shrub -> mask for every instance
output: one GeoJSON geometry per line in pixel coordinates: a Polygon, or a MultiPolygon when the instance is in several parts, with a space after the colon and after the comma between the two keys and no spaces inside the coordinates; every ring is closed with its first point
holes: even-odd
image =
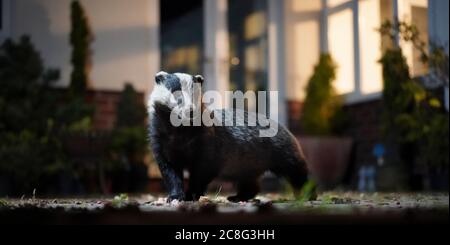
{"type": "Polygon", "coordinates": [[[91,31],[88,24],[88,21],[83,8],[79,1],[72,1],[71,6],[71,24],[70,43],[72,46],[71,60],[73,68],[71,75],[70,88],[71,93],[75,96],[79,96],[83,95],[87,87],[88,79],[88,72],[91,52],[89,46],[93,39],[91,31]]]}
{"type": "Polygon", "coordinates": [[[418,164],[424,164],[428,170],[437,169],[448,169],[448,146],[449,116],[443,106],[442,98],[436,95],[436,91],[448,85],[448,57],[443,50],[434,45],[431,52],[427,52],[424,43],[420,41],[420,35],[415,27],[402,22],[395,25],[385,22],[380,30],[383,35],[387,35],[392,38],[394,32],[398,32],[402,40],[412,43],[421,53],[421,60],[429,66],[433,80],[440,80],[431,88],[425,86],[423,79],[415,79],[411,78],[408,65],[400,47],[395,47],[385,51],[381,60],[384,84],[383,95],[383,131],[387,141],[398,145],[397,152],[403,165],[408,166],[411,174],[418,164]]]}
{"type": "Polygon", "coordinates": [[[55,112],[57,107],[58,98],[50,88],[59,76],[59,71],[52,69],[46,69],[39,54],[32,45],[29,37],[23,35],[16,44],[11,40],[5,41],[0,48],[0,79],[2,88],[0,94],[0,174],[8,175],[16,184],[18,192],[30,191],[32,187],[37,187],[39,178],[44,175],[53,173],[65,166],[61,143],[58,137],[59,132],[57,125],[55,112]]]}
{"type": "Polygon", "coordinates": [[[345,122],[345,116],[342,110],[342,101],[336,94],[332,84],[336,76],[336,65],[329,54],[322,54],[320,57],[319,63],[315,66],[313,75],[310,79],[306,89],[306,98],[304,102],[303,113],[301,120],[301,125],[304,133],[319,136],[342,133],[345,122]]]}
{"type": "Polygon", "coordinates": [[[144,163],[145,156],[149,153],[148,148],[147,131],[145,127],[146,109],[143,103],[139,99],[138,95],[131,84],[126,84],[123,91],[120,99],[117,105],[117,118],[115,128],[112,133],[112,137],[109,148],[109,159],[106,168],[109,172],[119,172],[116,176],[115,182],[121,182],[119,187],[120,191],[134,191],[139,190],[147,178],[147,169],[144,163]]]}

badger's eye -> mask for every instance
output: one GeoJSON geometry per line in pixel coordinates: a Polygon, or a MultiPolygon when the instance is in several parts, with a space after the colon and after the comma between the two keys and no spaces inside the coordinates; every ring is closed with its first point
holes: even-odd
{"type": "Polygon", "coordinates": [[[183,98],[179,97],[181,98],[177,98],[177,104],[179,105],[183,104],[183,98]]]}

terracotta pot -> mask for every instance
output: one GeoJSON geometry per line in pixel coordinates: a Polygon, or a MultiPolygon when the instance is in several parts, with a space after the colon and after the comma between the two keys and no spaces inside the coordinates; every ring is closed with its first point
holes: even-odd
{"type": "Polygon", "coordinates": [[[308,168],[312,177],[321,188],[328,189],[332,188],[339,184],[347,170],[349,163],[353,140],[350,138],[326,137],[309,137],[300,136],[298,139],[306,157],[308,168]]]}

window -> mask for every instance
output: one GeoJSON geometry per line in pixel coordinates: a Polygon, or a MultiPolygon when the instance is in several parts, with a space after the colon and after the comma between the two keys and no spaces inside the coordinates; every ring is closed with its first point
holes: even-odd
{"type": "Polygon", "coordinates": [[[378,61],[382,55],[382,38],[380,34],[377,30],[383,21],[384,14],[390,14],[383,12],[384,3],[377,0],[367,0],[363,1],[359,1],[359,32],[360,76],[360,84],[361,94],[364,95],[381,92],[383,88],[382,68],[381,65],[378,61]]]}
{"type": "MultiPolygon", "coordinates": [[[[297,92],[305,87],[311,74],[312,70],[318,59],[317,54],[321,52],[329,52],[337,64],[336,80],[334,84],[337,91],[340,95],[345,95],[347,103],[351,103],[379,97],[383,89],[382,68],[378,61],[391,42],[387,37],[381,37],[377,30],[385,20],[393,21],[394,11],[394,0],[335,0],[317,1],[289,0],[292,6],[287,12],[287,20],[292,29],[292,34],[288,31],[287,36],[289,48],[288,53],[288,95],[300,100],[304,98],[303,93],[297,92]]],[[[422,41],[428,44],[428,0],[395,0],[398,4],[397,14],[400,20],[414,24],[421,34],[422,41]]],[[[420,53],[412,47],[411,43],[401,42],[401,46],[413,76],[421,76],[428,72],[427,68],[420,60],[420,53]]]]}
{"type": "Polygon", "coordinates": [[[353,13],[353,2],[348,0],[334,0],[328,2],[328,43],[329,51],[332,57],[337,64],[338,68],[337,69],[335,85],[336,89],[339,94],[347,94],[355,91],[355,53],[355,43],[354,34],[355,36],[353,13]]]}
{"type": "MultiPolygon", "coordinates": [[[[240,0],[228,0],[229,9],[228,14],[228,24],[230,48],[229,54],[230,60],[230,89],[235,91],[237,90],[244,91],[266,91],[268,84],[268,78],[267,74],[268,66],[267,58],[268,54],[267,5],[267,1],[255,0],[244,1],[240,0]]],[[[248,109],[256,109],[256,101],[248,101],[248,109]]]]}
{"type": "MultiPolygon", "coordinates": [[[[411,24],[417,27],[420,35],[421,41],[425,42],[426,45],[428,45],[428,0],[398,0],[398,15],[400,20],[411,24]]],[[[406,42],[402,41],[400,44],[402,48],[403,53],[407,60],[412,76],[421,76],[427,74],[428,70],[427,66],[422,63],[420,59],[420,53],[410,42],[406,42]]]]}
{"type": "Polygon", "coordinates": [[[0,0],[0,42],[2,41],[9,36],[9,21],[10,15],[9,11],[10,7],[10,0],[0,0]]]}
{"type": "MultiPolygon", "coordinates": [[[[412,22],[417,28],[420,34],[421,39],[428,47],[428,11],[426,7],[416,6],[412,6],[411,10],[412,22]]],[[[415,76],[419,76],[424,75],[428,73],[428,68],[421,60],[421,53],[417,49],[413,49],[413,63],[412,72],[415,76]]]]}
{"type": "Polygon", "coordinates": [[[201,74],[203,69],[203,0],[186,1],[172,0],[163,0],[161,4],[161,56],[162,68],[167,72],[183,72],[191,74],[201,74]]]}

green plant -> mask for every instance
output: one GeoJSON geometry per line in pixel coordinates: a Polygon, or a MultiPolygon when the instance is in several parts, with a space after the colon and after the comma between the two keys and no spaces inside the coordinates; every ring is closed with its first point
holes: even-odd
{"type": "Polygon", "coordinates": [[[147,115],[145,105],[139,100],[138,95],[133,87],[130,83],[126,83],[119,102],[117,106],[117,115],[116,128],[133,127],[142,127],[144,124],[147,115]]]}
{"type": "Polygon", "coordinates": [[[117,105],[117,120],[112,135],[111,143],[109,147],[110,151],[110,161],[109,168],[112,169],[118,167],[120,168],[130,164],[141,164],[146,153],[148,153],[148,144],[146,128],[144,128],[146,116],[146,109],[141,100],[139,100],[138,95],[131,84],[126,84],[123,91],[120,99],[117,105]]]}
{"type": "Polygon", "coordinates": [[[336,76],[336,65],[329,54],[322,54],[320,57],[319,63],[315,66],[313,75],[310,79],[306,89],[306,98],[304,102],[303,113],[301,120],[301,126],[306,134],[322,136],[324,135],[337,134],[341,133],[344,127],[345,121],[345,116],[342,109],[342,101],[336,94],[332,84],[336,76]]]}
{"type": "Polygon", "coordinates": [[[314,181],[310,180],[303,185],[299,196],[297,197],[297,201],[299,205],[303,205],[305,202],[313,200],[316,200],[317,196],[316,189],[317,189],[317,185],[314,181]]]}
{"type": "Polygon", "coordinates": [[[7,207],[8,206],[8,202],[6,200],[0,199],[0,207],[7,207]]]}
{"type": "Polygon", "coordinates": [[[8,39],[0,46],[0,79],[2,86],[0,94],[0,173],[10,176],[13,180],[18,192],[26,192],[33,186],[38,186],[39,179],[45,175],[52,174],[65,166],[61,143],[59,139],[59,129],[56,125],[57,118],[55,114],[58,98],[50,86],[59,78],[59,72],[54,69],[46,69],[38,53],[34,48],[28,36],[22,36],[17,43],[8,39]]]}
{"type": "Polygon", "coordinates": [[[116,195],[113,199],[111,205],[112,203],[113,207],[120,208],[122,208],[128,205],[129,203],[129,199],[128,194],[124,193],[119,194],[121,195],[116,195]]]}
{"type": "MultiPolygon", "coordinates": [[[[387,140],[397,145],[397,152],[403,165],[409,166],[411,172],[417,161],[424,164],[429,168],[448,168],[448,147],[449,117],[442,105],[441,99],[436,94],[436,89],[427,88],[421,80],[411,78],[408,65],[400,47],[393,46],[385,51],[381,60],[384,84],[383,95],[383,131],[387,140]]],[[[424,42],[420,41],[420,35],[415,27],[402,22],[395,25],[385,22],[380,29],[381,34],[394,38],[396,32],[405,42],[411,42],[421,53],[421,60],[429,66],[434,80],[438,80],[438,89],[448,85],[448,56],[442,48],[434,45],[429,53],[424,42]]]]}
{"type": "Polygon", "coordinates": [[[84,96],[80,96],[74,97],[66,94],[61,100],[61,105],[56,110],[56,114],[58,126],[62,128],[66,133],[75,133],[86,132],[92,129],[92,119],[95,109],[93,105],[89,104],[85,101],[84,96]]]}
{"type": "Polygon", "coordinates": [[[74,0],[71,4],[71,24],[70,43],[72,46],[71,60],[73,68],[71,75],[70,87],[70,91],[74,96],[78,96],[83,95],[87,87],[88,79],[88,72],[91,52],[89,46],[93,39],[91,31],[89,27],[88,20],[83,8],[79,1],[74,0]]]}
{"type": "Polygon", "coordinates": [[[89,46],[93,39],[91,31],[89,27],[88,20],[83,8],[79,1],[72,1],[71,6],[71,22],[70,43],[72,46],[71,58],[72,70],[68,92],[66,96],[63,100],[64,106],[59,107],[56,112],[59,121],[66,131],[73,132],[79,132],[91,130],[92,116],[94,112],[94,107],[86,102],[86,91],[89,78],[90,60],[91,52],[89,46]]]}

